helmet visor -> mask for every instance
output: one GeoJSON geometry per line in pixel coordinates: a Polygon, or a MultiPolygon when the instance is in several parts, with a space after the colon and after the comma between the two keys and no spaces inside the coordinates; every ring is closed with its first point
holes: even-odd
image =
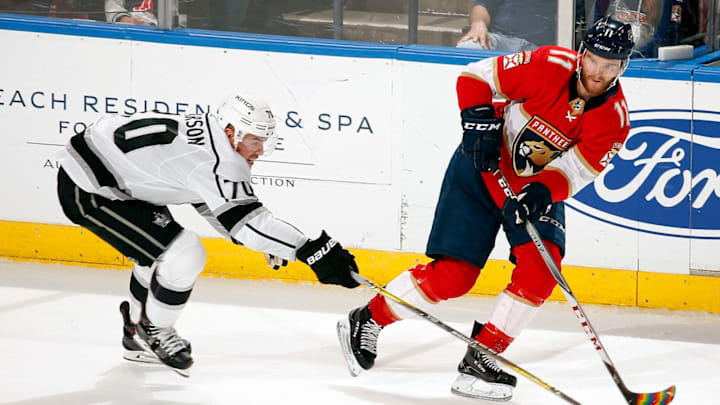
{"type": "Polygon", "coordinates": [[[277,144],[277,136],[274,132],[270,136],[264,137],[259,136],[248,133],[240,135],[241,140],[239,141],[247,148],[254,151],[258,151],[262,149],[262,153],[258,155],[265,157],[269,156],[275,149],[277,144]]]}

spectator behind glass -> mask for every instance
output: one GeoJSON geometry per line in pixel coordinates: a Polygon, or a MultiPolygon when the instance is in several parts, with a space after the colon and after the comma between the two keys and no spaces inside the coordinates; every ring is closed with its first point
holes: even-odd
{"type": "Polygon", "coordinates": [[[587,8],[593,12],[592,21],[597,20],[605,16],[610,16],[618,20],[631,25],[637,43],[632,57],[657,57],[657,47],[688,43],[696,46],[703,45],[702,35],[706,30],[707,0],[597,0],[592,8],[587,8]]]}
{"type": "Polygon", "coordinates": [[[707,20],[708,0],[689,0],[684,3],[681,24],[681,42],[691,44],[695,47],[700,46],[705,44],[705,38],[707,31],[707,20]]]}
{"type": "Polygon", "coordinates": [[[470,14],[470,30],[458,42],[457,47],[464,48],[489,49],[512,52],[524,51],[537,49],[541,45],[556,45],[557,27],[557,0],[537,0],[533,1],[517,0],[476,0],[470,14]]]}
{"type": "Polygon", "coordinates": [[[93,8],[89,5],[90,0],[0,0],[0,12],[4,12],[62,18],[89,19],[88,12],[93,8]]]}
{"type": "Polygon", "coordinates": [[[227,31],[233,31],[238,32],[243,31],[243,26],[247,12],[248,12],[249,0],[209,0],[209,28],[214,30],[227,31]]]}
{"type": "Polygon", "coordinates": [[[121,23],[157,26],[158,22],[154,12],[154,4],[153,0],[105,0],[105,12],[107,21],[113,23],[121,23]]]}

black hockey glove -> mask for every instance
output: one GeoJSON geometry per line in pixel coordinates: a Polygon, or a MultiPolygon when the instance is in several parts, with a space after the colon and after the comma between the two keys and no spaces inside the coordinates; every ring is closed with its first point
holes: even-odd
{"type": "Polygon", "coordinates": [[[504,222],[509,226],[523,224],[527,219],[534,223],[540,216],[548,214],[552,206],[551,192],[544,184],[537,182],[533,182],[524,186],[519,194],[517,199],[507,198],[503,206],[503,212],[504,222]]]}
{"type": "Polygon", "coordinates": [[[467,108],[461,111],[461,115],[463,131],[463,136],[461,145],[463,154],[471,158],[475,169],[481,172],[485,172],[492,171],[499,161],[502,142],[504,119],[495,117],[495,112],[492,105],[479,105],[467,108]]]}
{"type": "Polygon", "coordinates": [[[310,266],[317,276],[319,281],[324,284],[334,284],[343,286],[349,288],[354,288],[359,285],[351,276],[351,272],[358,273],[358,268],[353,255],[341,246],[341,244],[334,239],[330,238],[324,230],[316,240],[309,240],[297,250],[297,258],[304,263],[310,266]]]}

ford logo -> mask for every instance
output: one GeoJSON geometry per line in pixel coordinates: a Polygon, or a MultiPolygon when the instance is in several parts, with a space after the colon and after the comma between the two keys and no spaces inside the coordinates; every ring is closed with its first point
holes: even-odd
{"type": "Polygon", "coordinates": [[[720,113],[708,111],[662,110],[632,111],[630,115],[632,125],[628,138],[624,146],[595,181],[568,201],[567,205],[571,208],[596,219],[626,228],[661,235],[703,239],[720,239],[720,113]]]}

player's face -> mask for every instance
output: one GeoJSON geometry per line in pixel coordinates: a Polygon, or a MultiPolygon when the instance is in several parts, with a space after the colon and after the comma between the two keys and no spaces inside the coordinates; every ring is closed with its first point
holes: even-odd
{"type": "Polygon", "coordinates": [[[612,81],[620,72],[621,60],[609,59],[598,56],[589,51],[585,51],[582,62],[581,81],[582,85],[590,97],[599,95],[606,91],[612,81]]]}
{"type": "Polygon", "coordinates": [[[264,153],[264,143],[266,138],[261,137],[250,134],[246,134],[243,138],[242,142],[238,143],[236,150],[239,154],[245,158],[249,166],[252,166],[257,158],[264,153]]]}

